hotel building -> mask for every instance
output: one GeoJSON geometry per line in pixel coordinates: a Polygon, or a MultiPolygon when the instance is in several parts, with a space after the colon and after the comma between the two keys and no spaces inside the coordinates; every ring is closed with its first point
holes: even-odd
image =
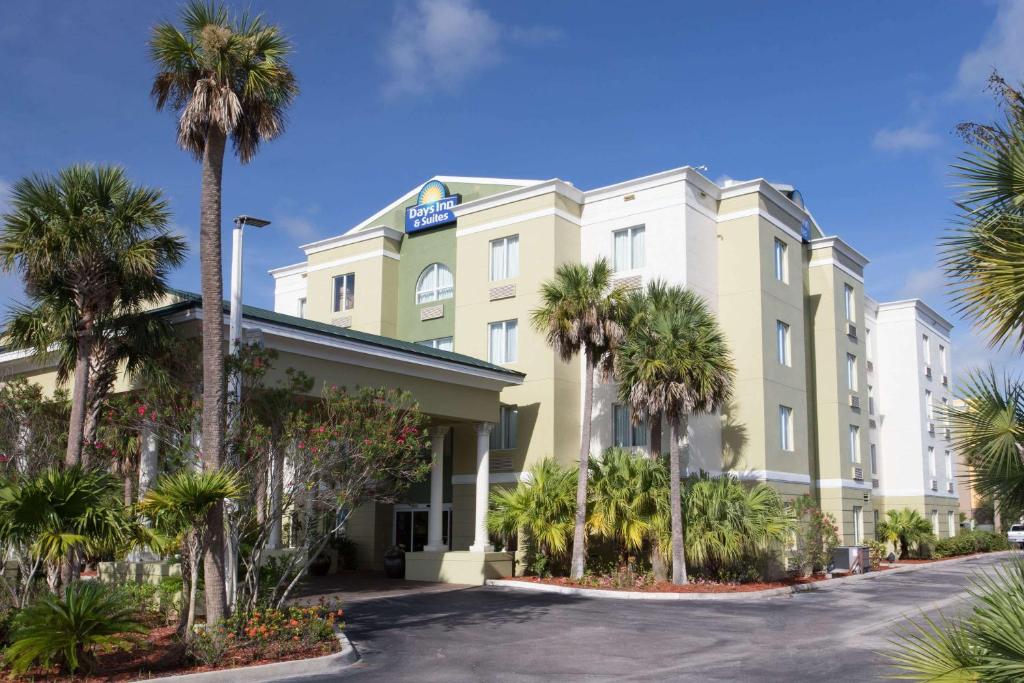
{"type": "MultiPolygon", "coordinates": [[[[558,179],[542,181],[438,176],[407,192],[343,234],[302,246],[303,261],[270,271],[275,281],[275,313],[283,319],[301,318],[327,329],[413,343],[439,358],[477,359],[488,372],[515,371],[515,379],[505,383],[491,421],[469,423],[455,414],[431,414],[437,459],[430,482],[415,488],[406,504],[369,506],[354,516],[348,531],[374,564],[387,543],[402,543],[413,551],[489,550],[479,528],[488,485],[513,485],[534,462],[549,456],[569,465],[577,458],[582,413],[582,370],[580,362],[563,363],[530,324],[530,312],[540,305],[538,290],[560,263],[608,258],[618,282],[633,288],[659,278],[703,295],[722,323],[737,364],[734,398],[721,414],[691,419],[682,454],[688,471],[731,472],[745,479],[768,482],[788,498],[810,493],[839,521],[843,543],[854,544],[873,537],[875,522],[887,509],[911,506],[929,517],[941,538],[955,533],[958,507],[955,462],[939,407],[950,399],[951,359],[950,324],[920,300],[877,303],[864,292],[867,258],[839,236],[826,236],[794,188],[757,179],[719,186],[688,166],[588,191],[558,179]]],[[[649,431],[630,424],[612,382],[596,386],[592,453],[613,445],[645,446],[649,431]]]]}

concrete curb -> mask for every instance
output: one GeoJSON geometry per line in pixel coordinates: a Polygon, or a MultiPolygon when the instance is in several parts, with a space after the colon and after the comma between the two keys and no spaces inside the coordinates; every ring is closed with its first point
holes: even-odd
{"type": "Polygon", "coordinates": [[[846,576],[807,584],[744,592],[718,593],[687,593],[622,591],[603,589],[579,588],[510,580],[487,580],[486,585],[530,592],[552,593],[580,597],[623,600],[698,601],[749,601],[807,592],[834,590],[854,581],[878,579],[891,575],[916,571],[927,568],[963,562],[978,558],[1020,554],[1012,550],[963,556],[921,564],[905,565],[886,570],[846,576]]]}
{"type": "Polygon", "coordinates": [[[136,679],[148,683],[259,683],[288,680],[294,678],[337,674],[360,660],[360,655],[343,630],[336,627],[335,634],[341,646],[340,652],[308,659],[279,662],[262,665],[218,670],[156,678],[136,679]]]}

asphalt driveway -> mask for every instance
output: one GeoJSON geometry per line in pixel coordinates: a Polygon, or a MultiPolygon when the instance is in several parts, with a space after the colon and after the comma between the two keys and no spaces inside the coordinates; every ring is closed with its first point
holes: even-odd
{"type": "Polygon", "coordinates": [[[973,572],[1006,561],[1004,557],[987,557],[839,585],[833,588],[751,602],[735,603],[604,600],[521,592],[498,588],[470,588],[442,593],[428,593],[356,603],[347,607],[348,634],[362,655],[362,661],[339,678],[307,679],[318,681],[565,681],[588,680],[643,681],[859,681],[881,679],[892,673],[878,653],[905,617],[942,612],[949,614],[965,607],[965,589],[973,572]]]}

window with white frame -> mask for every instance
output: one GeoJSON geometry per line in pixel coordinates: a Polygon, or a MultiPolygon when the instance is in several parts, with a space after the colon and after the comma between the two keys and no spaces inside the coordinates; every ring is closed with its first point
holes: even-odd
{"type": "Polygon", "coordinates": [[[782,365],[787,366],[791,366],[791,346],[790,325],[782,321],[777,321],[777,354],[778,362],[782,365]]]}
{"type": "Polygon", "coordinates": [[[947,513],[947,524],[948,534],[951,538],[956,535],[955,513],[950,509],[947,513]]]}
{"type": "Polygon", "coordinates": [[[874,415],[875,411],[875,400],[874,395],[873,386],[869,384],[867,388],[868,390],[868,407],[869,415],[874,415]]]}
{"type": "Polygon", "coordinates": [[[849,425],[849,445],[851,462],[856,463],[860,463],[860,430],[858,425],[849,425]]]}
{"type": "Polygon", "coordinates": [[[844,284],[844,308],[847,321],[852,323],[856,321],[855,292],[853,287],[848,284],[844,284]]]}
{"type": "Polygon", "coordinates": [[[937,510],[932,510],[931,515],[931,520],[932,530],[936,537],[939,533],[939,518],[937,510]]]}
{"type": "Polygon", "coordinates": [[[860,545],[863,541],[863,509],[859,506],[853,506],[853,513],[854,537],[854,545],[860,545]]]}
{"type": "Polygon", "coordinates": [[[932,394],[931,390],[925,390],[925,403],[927,419],[931,420],[934,419],[934,408],[932,394]]]}
{"type": "Polygon", "coordinates": [[[416,303],[420,304],[447,299],[452,297],[454,293],[454,280],[452,272],[444,265],[440,263],[432,263],[422,271],[417,281],[416,290],[416,303]]]}
{"type": "Polygon", "coordinates": [[[516,278],[519,274],[519,235],[512,235],[490,241],[490,280],[495,281],[516,278]]]}
{"type": "Polygon", "coordinates": [[[939,358],[940,362],[940,366],[942,374],[947,374],[947,368],[946,349],[944,345],[940,344],[938,347],[939,358]]]}
{"type": "Polygon", "coordinates": [[[632,424],[629,408],[620,404],[615,404],[613,408],[614,430],[614,445],[618,447],[630,448],[637,447],[646,447],[648,442],[648,427],[647,422],[643,421],[636,425],[632,424]]]}
{"type": "Polygon", "coordinates": [[[953,479],[953,467],[952,456],[951,451],[947,450],[944,453],[945,475],[948,481],[953,479]]]}
{"type": "Polygon", "coordinates": [[[517,319],[489,323],[489,361],[498,364],[515,363],[517,359],[517,319]]]}
{"type": "Polygon", "coordinates": [[[453,337],[450,336],[444,337],[420,341],[419,344],[440,350],[449,351],[453,351],[453,337]]]}
{"type": "Polygon", "coordinates": [[[348,273],[333,278],[334,297],[333,298],[333,312],[347,311],[354,308],[355,284],[355,273],[348,273]]]}
{"type": "Polygon", "coordinates": [[[774,241],[774,267],[776,280],[784,283],[788,283],[788,247],[786,243],[777,238],[774,241]]]}
{"type": "Polygon", "coordinates": [[[930,366],[931,364],[931,350],[929,336],[926,334],[922,334],[922,352],[925,364],[925,365],[930,366]]]}
{"type": "Polygon", "coordinates": [[[877,448],[876,444],[873,443],[869,444],[870,463],[871,473],[876,474],[878,473],[877,452],[877,448]]]}
{"type": "Polygon", "coordinates": [[[298,299],[297,312],[298,317],[302,318],[306,317],[307,298],[303,297],[298,299]]]}
{"type": "Polygon", "coordinates": [[[930,446],[927,449],[929,472],[933,478],[936,474],[936,461],[935,448],[930,446]]]}
{"type": "Polygon", "coordinates": [[[790,406],[779,405],[780,448],[784,451],[794,451],[793,425],[793,410],[790,406]]]}
{"type": "Polygon", "coordinates": [[[517,448],[518,416],[518,407],[514,405],[501,405],[499,419],[490,432],[490,450],[508,450],[517,448]]]}
{"type": "Polygon", "coordinates": [[[865,328],[865,343],[866,357],[868,361],[873,361],[872,340],[872,330],[869,328],[865,328]]]}
{"type": "Polygon", "coordinates": [[[857,360],[855,355],[847,353],[847,379],[849,391],[857,391],[858,386],[857,377],[857,360]]]}
{"type": "Polygon", "coordinates": [[[645,264],[645,226],[640,225],[613,232],[613,266],[615,271],[627,271],[642,268],[645,264]]]}

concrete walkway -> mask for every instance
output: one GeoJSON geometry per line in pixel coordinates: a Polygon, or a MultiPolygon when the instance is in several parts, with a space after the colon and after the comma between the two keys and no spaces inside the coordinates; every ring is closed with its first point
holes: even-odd
{"type": "Polygon", "coordinates": [[[314,603],[322,597],[328,600],[341,601],[343,606],[351,604],[387,598],[395,598],[426,594],[446,593],[471,588],[467,585],[389,579],[382,572],[355,571],[308,578],[298,589],[294,602],[303,604],[314,603]]]}
{"type": "Polygon", "coordinates": [[[309,678],[310,682],[359,681],[475,682],[480,681],[751,681],[764,682],[881,680],[894,673],[880,654],[905,618],[956,612],[968,606],[965,592],[974,573],[1010,561],[1006,555],[981,557],[868,580],[844,582],[830,589],[803,592],[752,602],[676,602],[605,600],[486,587],[436,593],[430,592],[359,602],[346,609],[347,631],[363,659],[339,676],[309,678]]]}

